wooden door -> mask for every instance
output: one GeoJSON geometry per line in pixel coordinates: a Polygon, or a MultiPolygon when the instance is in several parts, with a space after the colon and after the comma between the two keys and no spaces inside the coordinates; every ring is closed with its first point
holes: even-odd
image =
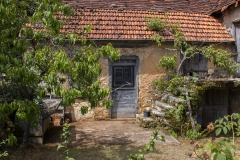
{"type": "Polygon", "coordinates": [[[114,118],[131,118],[135,117],[136,113],[138,96],[138,89],[137,84],[138,86],[137,77],[138,61],[136,57],[127,57],[123,58],[123,56],[120,61],[114,62],[111,63],[110,68],[111,79],[110,82],[112,89],[111,97],[114,102],[114,104],[112,108],[111,109],[111,117],[114,118]]]}
{"type": "Polygon", "coordinates": [[[207,90],[203,99],[204,99],[204,104],[202,112],[202,126],[205,127],[211,122],[213,122],[219,118],[221,118],[228,114],[228,91],[223,89],[209,89],[211,90],[207,90]]]}
{"type": "Polygon", "coordinates": [[[183,69],[184,75],[188,75],[193,76],[194,73],[198,74],[199,78],[205,78],[205,77],[207,74],[208,67],[207,64],[207,59],[201,54],[196,54],[196,55],[189,59],[185,61],[184,66],[183,64],[183,69]]]}

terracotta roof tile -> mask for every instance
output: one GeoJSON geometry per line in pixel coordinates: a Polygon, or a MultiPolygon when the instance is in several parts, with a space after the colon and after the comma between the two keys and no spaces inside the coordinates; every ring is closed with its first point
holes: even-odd
{"type": "MultiPolygon", "coordinates": [[[[146,23],[148,18],[155,17],[164,18],[164,13],[145,11],[136,11],[124,10],[122,11],[114,9],[77,9],[75,15],[71,17],[69,23],[63,26],[61,32],[68,33],[70,32],[81,33],[83,27],[89,24],[92,24],[92,30],[87,38],[92,39],[124,40],[151,40],[152,35],[157,32],[147,30],[146,23]]],[[[183,33],[188,41],[202,41],[215,42],[230,41],[234,41],[234,40],[225,29],[222,24],[212,17],[207,15],[192,13],[170,12],[168,15],[168,20],[175,23],[180,22],[179,28],[183,33]]],[[[165,40],[173,40],[173,37],[168,34],[164,33],[163,35],[165,40]]],[[[33,27],[39,28],[39,24],[33,27]]]]}
{"type": "Polygon", "coordinates": [[[102,9],[109,9],[130,10],[144,10],[162,12],[185,12],[194,13],[209,14],[209,12],[218,4],[216,3],[220,0],[137,0],[139,1],[133,0],[64,0],[64,2],[69,4],[74,7],[102,9]]]}
{"type": "MultiPolygon", "coordinates": [[[[153,12],[145,11],[134,11],[126,10],[122,11],[116,10],[111,10],[97,9],[93,10],[87,9],[78,9],[75,16],[70,18],[75,19],[82,16],[86,17],[83,22],[79,21],[78,24],[70,22],[69,25],[69,29],[71,25],[81,27],[88,24],[92,24],[93,26],[92,34],[89,35],[88,38],[95,39],[101,39],[101,37],[108,39],[137,39],[135,40],[144,39],[151,39],[151,36],[156,32],[146,30],[146,18],[155,17],[164,18],[164,13],[153,12]],[[94,36],[97,34],[99,36],[94,36]]],[[[187,40],[196,41],[233,41],[233,40],[225,29],[220,22],[219,22],[212,17],[211,16],[191,13],[180,13],[172,12],[168,14],[169,22],[173,23],[180,22],[179,30],[181,29],[187,40]]],[[[172,37],[168,35],[164,35],[166,40],[172,40],[172,37]]]]}

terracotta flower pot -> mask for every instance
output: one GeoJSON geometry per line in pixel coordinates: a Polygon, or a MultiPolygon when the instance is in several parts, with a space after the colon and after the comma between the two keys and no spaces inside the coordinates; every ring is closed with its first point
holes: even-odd
{"type": "Polygon", "coordinates": [[[52,121],[54,126],[60,126],[61,125],[62,117],[61,116],[57,114],[54,114],[50,117],[52,117],[52,121]]]}

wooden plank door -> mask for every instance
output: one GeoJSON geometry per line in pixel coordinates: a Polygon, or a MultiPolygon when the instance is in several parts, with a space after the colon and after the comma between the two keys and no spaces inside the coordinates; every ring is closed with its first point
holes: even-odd
{"type": "Polygon", "coordinates": [[[219,118],[221,118],[228,114],[228,91],[224,89],[211,89],[206,91],[204,99],[204,104],[202,112],[202,126],[205,127],[211,122],[213,122],[219,118]]]}
{"type": "Polygon", "coordinates": [[[112,108],[111,109],[111,117],[114,118],[131,118],[135,117],[136,113],[138,96],[138,89],[137,84],[138,86],[137,77],[137,73],[138,65],[137,67],[138,61],[135,56],[135,58],[131,57],[125,57],[125,59],[123,58],[119,61],[111,63],[110,68],[111,72],[111,78],[110,83],[112,87],[112,90],[111,97],[114,102],[114,104],[112,108]]]}

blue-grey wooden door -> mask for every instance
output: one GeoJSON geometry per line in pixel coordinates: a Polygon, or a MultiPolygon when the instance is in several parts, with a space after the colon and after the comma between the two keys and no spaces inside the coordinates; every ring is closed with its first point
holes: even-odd
{"type": "Polygon", "coordinates": [[[112,94],[112,99],[114,100],[114,104],[112,108],[111,113],[112,118],[131,118],[135,117],[136,111],[136,93],[134,89],[118,89],[120,90],[113,91],[112,94]]]}
{"type": "Polygon", "coordinates": [[[211,90],[207,90],[203,99],[204,100],[202,114],[202,126],[205,127],[211,122],[216,122],[214,121],[227,115],[228,115],[228,90],[214,89],[209,89],[211,90]]]}
{"type": "Polygon", "coordinates": [[[114,102],[114,104],[111,109],[111,117],[114,118],[131,118],[135,117],[137,108],[138,94],[138,84],[137,77],[138,61],[136,57],[127,57],[123,58],[123,56],[120,61],[115,62],[111,63],[110,67],[111,73],[111,78],[110,82],[112,87],[111,98],[114,102]]]}

